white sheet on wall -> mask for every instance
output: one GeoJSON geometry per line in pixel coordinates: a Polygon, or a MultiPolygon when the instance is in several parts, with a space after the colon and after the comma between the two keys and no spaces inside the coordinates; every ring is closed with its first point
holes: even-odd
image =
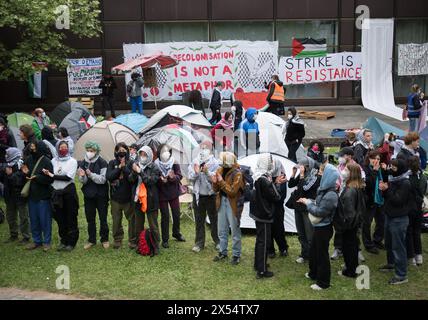
{"type": "Polygon", "coordinates": [[[363,23],[362,38],[362,78],[361,82],[362,90],[362,98],[363,106],[368,109],[393,118],[402,121],[402,109],[395,106],[394,97],[392,75],[393,36],[394,28],[394,19],[364,19],[363,23]]]}

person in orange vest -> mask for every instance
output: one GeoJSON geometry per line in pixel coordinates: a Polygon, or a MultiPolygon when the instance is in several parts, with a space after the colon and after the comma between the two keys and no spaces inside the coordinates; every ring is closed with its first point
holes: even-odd
{"type": "Polygon", "coordinates": [[[265,84],[265,88],[269,90],[268,95],[266,99],[269,104],[269,107],[266,112],[270,112],[276,115],[285,115],[284,106],[285,96],[286,90],[283,85],[283,82],[280,81],[278,75],[273,75],[269,84],[265,84]]]}

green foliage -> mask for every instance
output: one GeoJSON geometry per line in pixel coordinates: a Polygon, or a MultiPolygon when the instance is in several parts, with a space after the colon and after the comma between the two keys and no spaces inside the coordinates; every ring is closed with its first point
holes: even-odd
{"type": "Polygon", "coordinates": [[[82,38],[98,37],[101,31],[101,25],[99,19],[100,12],[99,7],[99,0],[35,0],[31,1],[25,0],[0,1],[0,27],[20,34],[14,46],[10,48],[0,39],[0,79],[5,80],[24,80],[32,70],[32,62],[40,61],[47,62],[50,68],[62,70],[66,67],[65,59],[75,52],[75,51],[64,43],[68,35],[73,35],[82,38]],[[70,20],[70,29],[66,31],[56,29],[56,22],[61,13],[55,13],[57,8],[62,5],[68,5],[70,20]]]}

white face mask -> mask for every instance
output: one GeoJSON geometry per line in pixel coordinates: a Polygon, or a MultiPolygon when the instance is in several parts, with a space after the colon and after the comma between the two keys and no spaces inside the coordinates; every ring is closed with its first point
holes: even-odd
{"type": "Polygon", "coordinates": [[[166,162],[170,159],[171,155],[172,154],[168,151],[164,151],[166,152],[161,153],[160,158],[162,162],[166,162]]]}
{"type": "Polygon", "coordinates": [[[346,181],[350,178],[349,177],[350,174],[348,170],[344,170],[341,174],[344,181],[346,181]]]}
{"type": "Polygon", "coordinates": [[[86,152],[86,157],[90,160],[94,158],[96,154],[93,152],[88,152],[90,151],[86,152]]]}
{"type": "Polygon", "coordinates": [[[237,107],[233,106],[232,105],[231,110],[234,114],[236,112],[236,108],[237,107]]]}
{"type": "Polygon", "coordinates": [[[256,113],[253,118],[255,122],[257,119],[258,115],[256,113]]]}
{"type": "Polygon", "coordinates": [[[346,159],[343,157],[339,157],[338,161],[340,165],[341,164],[342,165],[346,163],[346,159]]]}
{"type": "Polygon", "coordinates": [[[139,162],[141,165],[144,165],[148,163],[148,157],[146,156],[142,156],[144,157],[140,157],[139,162]]]}
{"type": "Polygon", "coordinates": [[[42,118],[45,118],[46,117],[46,113],[44,112],[41,114],[42,118]]]}
{"type": "Polygon", "coordinates": [[[290,121],[293,117],[291,114],[288,114],[288,118],[290,121]]]}

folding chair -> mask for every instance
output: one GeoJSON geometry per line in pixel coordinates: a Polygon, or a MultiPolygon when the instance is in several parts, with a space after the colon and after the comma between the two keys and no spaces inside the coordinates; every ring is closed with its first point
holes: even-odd
{"type": "Polygon", "coordinates": [[[184,215],[191,219],[194,223],[195,222],[195,218],[193,208],[193,189],[189,182],[186,178],[181,179],[182,186],[186,189],[186,193],[182,194],[179,198],[180,205],[181,204],[186,204],[186,210],[181,210],[181,214],[180,218],[184,215]]]}

